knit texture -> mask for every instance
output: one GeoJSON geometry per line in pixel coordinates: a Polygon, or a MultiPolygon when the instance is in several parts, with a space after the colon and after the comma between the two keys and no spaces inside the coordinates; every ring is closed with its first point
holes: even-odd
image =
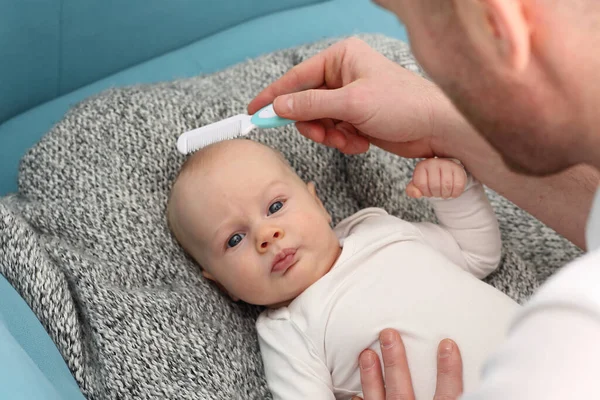
{"type": "MultiPolygon", "coordinates": [[[[167,228],[165,211],[169,190],[185,157],[176,152],[175,142],[180,133],[241,112],[261,89],[295,65],[335,42],[328,40],[255,58],[215,74],[172,82],[108,90],[77,105],[21,160],[18,194],[0,199],[0,270],[34,311],[58,347],[84,394],[90,399],[270,399],[263,373],[254,324],[260,308],[232,302],[201,276],[198,266],[181,250],[167,228]]],[[[416,163],[373,148],[365,155],[348,156],[305,139],[292,126],[252,133],[250,137],[282,151],[303,179],[315,181],[318,192],[335,223],[364,207],[376,206],[409,221],[434,220],[433,212],[425,201],[410,199],[403,193],[416,163]]],[[[580,254],[579,250],[547,227],[493,192],[488,192],[500,220],[504,243],[502,265],[487,281],[521,303],[557,268],[580,254]]],[[[422,73],[405,44],[394,39],[371,35],[361,37],[384,55],[416,73],[422,73]]]]}

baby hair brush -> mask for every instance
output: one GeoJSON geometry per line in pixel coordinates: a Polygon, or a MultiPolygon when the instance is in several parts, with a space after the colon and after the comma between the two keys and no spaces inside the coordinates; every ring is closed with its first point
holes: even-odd
{"type": "Polygon", "coordinates": [[[177,148],[180,153],[184,154],[188,154],[213,143],[243,136],[248,134],[255,128],[275,128],[293,123],[296,121],[282,118],[276,115],[272,103],[252,115],[241,114],[186,132],[180,135],[177,141],[177,148]]]}

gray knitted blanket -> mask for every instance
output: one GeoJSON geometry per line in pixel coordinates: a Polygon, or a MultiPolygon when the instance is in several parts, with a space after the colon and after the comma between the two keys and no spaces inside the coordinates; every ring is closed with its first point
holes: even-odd
{"type": "MultiPolygon", "coordinates": [[[[180,399],[269,398],[254,328],[258,307],[233,303],[202,278],[199,269],[175,242],[167,227],[164,214],[169,189],[185,157],[177,153],[174,143],[181,132],[245,111],[246,104],[262,88],[296,64],[334,42],[330,40],[266,55],[214,74],[172,82],[109,90],[76,106],[22,159],[18,194],[0,199],[0,271],[27,301],[53,339],[88,399],[180,399]]],[[[374,149],[365,155],[348,156],[308,141],[291,126],[252,134],[253,138],[281,150],[304,180],[314,180],[326,207],[331,212],[335,223],[364,207],[379,206],[408,221],[435,219],[426,202],[409,199],[403,193],[415,163],[374,149]]],[[[577,248],[512,204],[490,191],[490,196],[500,219],[504,241],[502,265],[487,281],[521,303],[557,268],[580,254],[577,248]]],[[[404,43],[381,36],[362,37],[389,58],[420,74],[420,70],[404,43]]]]}

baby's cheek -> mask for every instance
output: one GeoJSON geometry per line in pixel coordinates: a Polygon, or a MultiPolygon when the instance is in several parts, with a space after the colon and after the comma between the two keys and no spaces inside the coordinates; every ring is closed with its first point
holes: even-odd
{"type": "Polygon", "coordinates": [[[247,277],[240,276],[235,286],[235,293],[237,297],[246,302],[252,304],[263,304],[268,302],[269,290],[259,283],[254,280],[247,277]]]}
{"type": "Polygon", "coordinates": [[[331,228],[328,220],[325,219],[323,215],[316,215],[309,219],[307,218],[303,223],[303,229],[304,237],[312,242],[318,243],[322,243],[328,236],[331,230],[331,228]]]}

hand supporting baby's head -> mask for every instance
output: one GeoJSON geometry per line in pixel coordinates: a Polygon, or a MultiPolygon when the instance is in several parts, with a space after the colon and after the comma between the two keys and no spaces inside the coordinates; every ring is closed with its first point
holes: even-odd
{"type": "Polygon", "coordinates": [[[288,164],[281,154],[266,146],[249,140],[239,139],[216,143],[193,154],[183,166],[172,188],[167,211],[169,225],[179,243],[202,266],[204,276],[214,281],[233,298],[259,305],[276,306],[288,303],[328,272],[340,253],[339,243],[330,225],[331,218],[318,197],[313,183],[304,183],[288,164]]]}

